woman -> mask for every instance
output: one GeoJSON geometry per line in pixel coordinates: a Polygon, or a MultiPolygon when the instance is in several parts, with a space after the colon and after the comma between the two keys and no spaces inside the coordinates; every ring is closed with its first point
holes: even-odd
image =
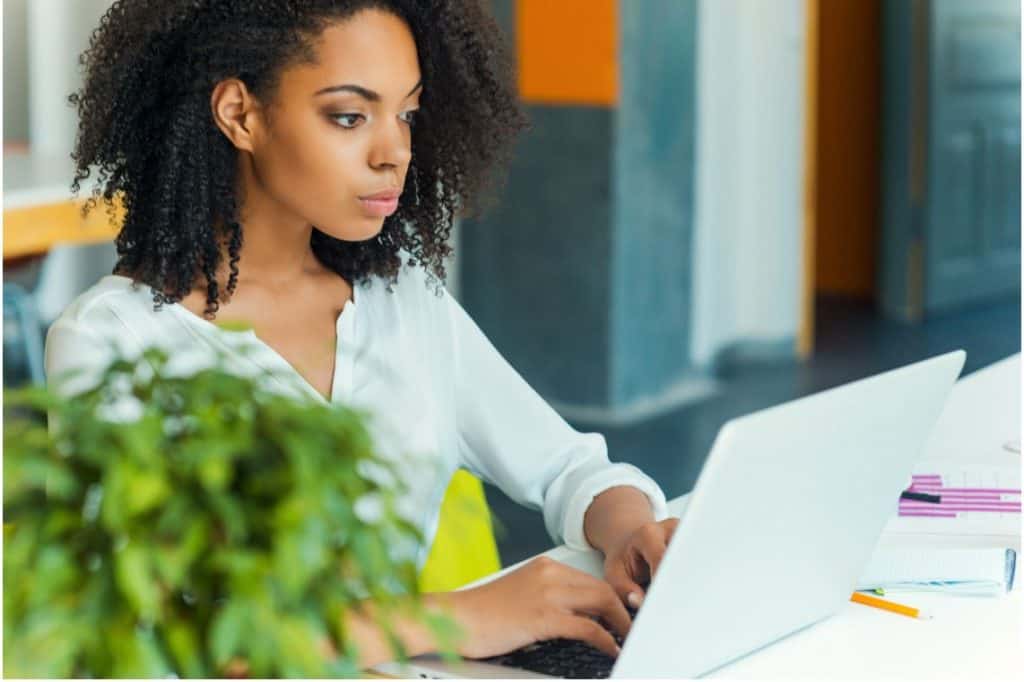
{"type": "MultiPolygon", "coordinates": [[[[572,430],[508,365],[442,284],[453,216],[476,207],[492,170],[500,170],[523,124],[498,28],[473,0],[119,0],[107,11],[84,56],[87,80],[72,100],[80,114],[74,189],[95,170],[103,199],[121,198],[127,214],[117,239],[118,267],[71,305],[48,333],[46,360],[50,378],[76,368],[86,372],[60,386],[69,393],[82,389],[107,358],[108,344],[125,354],[160,343],[186,368],[215,353],[226,354],[239,372],[268,370],[280,377],[280,387],[324,400],[358,404],[374,414],[379,447],[433,456],[433,475],[412,477],[409,504],[429,541],[436,526],[438,505],[451,474],[462,466],[499,486],[516,500],[542,510],[551,536],[579,548],[595,547],[604,553],[607,582],[554,562],[535,561],[480,588],[426,596],[428,603],[451,611],[467,635],[458,650],[467,658],[500,654],[538,640],[563,637],[582,639],[615,656],[614,636],[591,617],[599,615],[616,634],[624,635],[631,622],[624,604],[637,605],[675,527],[656,484],[630,465],[609,463],[603,436],[572,430]]],[[[351,629],[366,667],[390,658],[390,648],[375,627],[360,621],[351,629]]],[[[422,629],[406,623],[400,630],[410,655],[430,651],[435,644],[422,629]]]]}

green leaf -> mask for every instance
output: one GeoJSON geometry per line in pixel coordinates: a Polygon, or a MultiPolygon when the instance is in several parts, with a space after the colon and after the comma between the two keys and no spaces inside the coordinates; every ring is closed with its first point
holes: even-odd
{"type": "Polygon", "coordinates": [[[171,488],[163,472],[155,469],[143,470],[125,465],[127,476],[125,483],[130,489],[129,505],[127,510],[130,515],[135,516],[145,513],[163,503],[171,493],[171,488]]]}
{"type": "Polygon", "coordinates": [[[32,600],[35,606],[51,603],[61,594],[73,587],[78,576],[78,569],[70,553],[67,548],[59,545],[47,545],[39,552],[35,569],[32,600]]]}
{"type": "Polygon", "coordinates": [[[166,677],[173,673],[172,667],[163,654],[151,629],[132,626],[118,622],[110,631],[109,636],[113,657],[113,668],[111,672],[113,677],[150,678],[166,677]]]}
{"type": "Polygon", "coordinates": [[[232,473],[232,468],[230,463],[224,456],[214,452],[208,451],[205,458],[199,463],[199,476],[202,483],[209,491],[214,492],[222,491],[227,485],[230,480],[232,473]]]}
{"type": "Polygon", "coordinates": [[[229,542],[233,544],[243,542],[248,535],[248,525],[245,512],[241,501],[222,493],[211,492],[207,497],[207,502],[216,515],[215,519],[220,522],[229,542]]]}
{"type": "Polygon", "coordinates": [[[466,633],[452,617],[445,614],[431,612],[422,608],[416,615],[428,628],[433,634],[438,646],[438,652],[446,662],[456,662],[462,659],[458,652],[458,644],[464,640],[466,633]]]}
{"type": "Polygon", "coordinates": [[[174,619],[167,622],[164,626],[164,636],[167,643],[167,647],[174,659],[179,676],[191,678],[209,677],[211,672],[206,669],[202,658],[200,641],[195,625],[181,619],[174,619]]]}
{"type": "Polygon", "coordinates": [[[150,562],[150,553],[137,543],[129,542],[114,554],[115,564],[115,572],[118,588],[134,609],[144,621],[153,622],[159,618],[161,596],[159,587],[155,581],[150,562]]]}
{"type": "Polygon", "coordinates": [[[326,670],[326,660],[318,647],[319,642],[327,638],[327,634],[313,627],[303,619],[295,616],[278,619],[275,624],[278,651],[282,653],[281,672],[286,677],[324,677],[326,670]]]}
{"type": "Polygon", "coordinates": [[[40,610],[33,613],[21,626],[16,648],[12,649],[8,646],[7,631],[9,625],[5,623],[4,677],[29,677],[62,678],[70,677],[79,642],[79,638],[72,613],[62,607],[49,610],[40,610]]]}
{"type": "Polygon", "coordinates": [[[214,665],[220,670],[234,656],[240,652],[247,618],[246,608],[242,600],[233,600],[219,610],[214,617],[210,630],[210,647],[214,665]]]}
{"type": "Polygon", "coordinates": [[[126,512],[130,504],[130,489],[126,483],[126,478],[131,475],[126,464],[123,460],[115,463],[104,472],[101,487],[103,491],[100,507],[100,518],[103,525],[110,533],[119,534],[127,530],[126,526],[128,517],[126,512]]]}
{"type": "Polygon", "coordinates": [[[135,645],[138,652],[138,659],[141,666],[141,677],[153,678],[169,676],[173,671],[172,665],[167,659],[157,641],[154,630],[150,628],[136,628],[134,635],[136,643],[135,645]]]}
{"type": "Polygon", "coordinates": [[[232,320],[217,321],[217,326],[224,330],[234,332],[241,332],[253,329],[252,325],[244,321],[232,320]]]}
{"type": "Polygon", "coordinates": [[[79,483],[72,472],[68,467],[56,462],[51,462],[47,468],[46,474],[45,487],[46,493],[48,497],[64,500],[71,499],[80,492],[81,487],[79,483]]]}

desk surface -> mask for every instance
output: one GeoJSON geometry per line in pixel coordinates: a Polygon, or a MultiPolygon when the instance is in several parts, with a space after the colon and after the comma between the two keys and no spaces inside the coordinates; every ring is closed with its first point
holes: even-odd
{"type": "Polygon", "coordinates": [[[1021,441],[1021,357],[1019,353],[970,374],[958,381],[930,438],[925,453],[925,458],[931,460],[968,460],[992,464],[1004,464],[1008,462],[1019,462],[1021,454],[1008,451],[1004,446],[1009,441],[1021,441]]]}
{"type": "MultiPolygon", "coordinates": [[[[1012,671],[1024,669],[1024,651],[1021,640],[1022,587],[1019,581],[1015,590],[1008,596],[997,598],[976,598],[926,593],[902,594],[895,599],[932,612],[933,620],[916,620],[852,603],[831,618],[715,671],[706,677],[721,679],[876,679],[891,678],[922,679],[1004,680],[1013,677],[1012,671]]],[[[582,553],[558,547],[545,554],[595,575],[601,575],[602,561],[598,552],[582,553]]],[[[684,496],[671,501],[670,508],[675,514],[686,503],[684,496]]]]}
{"type": "MultiPolygon", "coordinates": [[[[707,677],[727,679],[962,679],[966,680],[1011,679],[1024,670],[1024,644],[1021,631],[1022,589],[1020,579],[1012,594],[994,599],[925,593],[901,594],[899,599],[933,613],[933,620],[916,620],[852,603],[831,618],[713,672],[707,677]]],[[[1020,437],[1020,355],[1016,355],[959,380],[926,451],[925,459],[937,459],[982,457],[1000,463],[1019,462],[1020,456],[1002,448],[1005,441],[1020,437]]],[[[544,554],[599,576],[603,565],[598,552],[577,553],[560,546],[544,554]]],[[[686,504],[686,495],[669,503],[674,515],[686,504]]]]}

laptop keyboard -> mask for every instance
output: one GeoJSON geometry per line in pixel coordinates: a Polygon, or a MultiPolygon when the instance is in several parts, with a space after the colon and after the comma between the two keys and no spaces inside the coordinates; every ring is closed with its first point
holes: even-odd
{"type": "Polygon", "coordinates": [[[584,642],[570,639],[554,639],[536,643],[502,655],[481,660],[489,663],[518,668],[562,678],[608,678],[615,662],[614,658],[609,656],[598,649],[584,642]]]}
{"type": "MultiPolygon", "coordinates": [[[[604,679],[609,677],[616,659],[587,643],[571,639],[558,638],[535,643],[511,652],[482,660],[484,662],[527,670],[556,677],[582,679],[604,679]]],[[[638,610],[627,606],[630,618],[635,619],[638,610]]],[[[614,639],[621,647],[624,641],[622,637],[612,633],[614,639]]]]}

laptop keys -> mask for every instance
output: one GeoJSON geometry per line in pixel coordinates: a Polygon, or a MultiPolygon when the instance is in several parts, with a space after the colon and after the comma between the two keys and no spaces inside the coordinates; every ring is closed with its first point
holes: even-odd
{"type": "Polygon", "coordinates": [[[485,659],[485,662],[528,670],[557,677],[582,679],[593,678],[608,678],[616,660],[585,642],[568,639],[556,639],[536,643],[510,653],[485,659]]]}
{"type": "MultiPolygon", "coordinates": [[[[572,679],[609,678],[616,659],[589,644],[578,640],[559,638],[535,643],[502,655],[481,659],[484,662],[510,667],[518,668],[552,676],[572,679]]],[[[637,609],[626,607],[631,619],[636,617],[637,609]]],[[[616,643],[622,646],[624,639],[612,633],[616,643]]]]}

